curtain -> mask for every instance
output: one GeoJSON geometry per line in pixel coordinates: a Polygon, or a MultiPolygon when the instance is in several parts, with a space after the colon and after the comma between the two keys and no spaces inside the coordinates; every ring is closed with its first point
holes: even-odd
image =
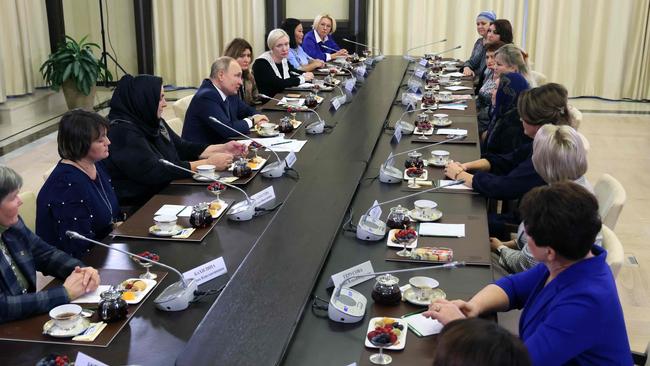
{"type": "Polygon", "coordinates": [[[154,37],[154,65],[155,73],[163,78],[164,84],[197,87],[204,78],[208,77],[212,62],[221,55],[227,43],[234,38],[239,37],[246,39],[253,47],[254,57],[264,51],[265,41],[265,9],[263,0],[160,0],[153,3],[154,37]]]}
{"type": "Polygon", "coordinates": [[[595,96],[614,99],[628,98],[637,99],[650,99],[650,32],[649,28],[650,0],[573,0],[477,1],[467,0],[445,1],[405,0],[369,0],[368,15],[369,44],[380,48],[385,54],[402,54],[409,48],[444,38],[449,40],[445,43],[414,50],[412,54],[440,51],[460,44],[462,48],[446,55],[463,59],[468,59],[473,44],[477,37],[474,24],[475,18],[480,11],[489,9],[495,11],[498,18],[506,18],[512,22],[515,43],[519,45],[525,44],[532,69],[545,74],[549,81],[561,83],[567,87],[571,96],[595,96]],[[528,20],[524,33],[524,19],[528,20]]]}
{"type": "Polygon", "coordinates": [[[650,99],[650,84],[648,80],[648,65],[650,61],[647,26],[650,0],[576,0],[572,1],[552,0],[530,0],[530,19],[528,39],[530,57],[535,63],[535,69],[547,75],[549,81],[557,82],[566,86],[572,96],[596,96],[615,99],[625,98],[642,99],[650,99]]]}
{"type": "Polygon", "coordinates": [[[487,1],[465,0],[443,1],[413,0],[369,0],[368,5],[368,40],[371,45],[380,48],[384,54],[403,54],[410,48],[447,38],[446,42],[413,50],[410,54],[421,55],[425,53],[438,52],[461,45],[461,49],[444,54],[448,57],[467,59],[471,53],[473,45],[479,37],[476,31],[475,21],[478,14],[484,10],[492,10],[497,14],[497,18],[505,18],[510,20],[513,25],[513,31],[515,43],[520,44],[524,14],[524,2],[519,0],[501,0],[487,1]]]}
{"type": "MultiPolygon", "coordinates": [[[[117,59],[120,65],[130,74],[137,74],[138,69],[137,60],[137,45],[135,35],[135,23],[134,8],[132,0],[101,0],[103,4],[103,11],[106,40],[106,51],[117,59]]],[[[95,1],[63,0],[65,34],[78,41],[87,35],[88,41],[96,43],[101,47],[102,43],[99,2],[95,1]]],[[[107,64],[115,80],[119,80],[123,73],[109,57],[107,64]]],[[[97,58],[101,57],[102,50],[93,49],[93,53],[97,58]]]]}
{"type": "Polygon", "coordinates": [[[5,101],[7,96],[16,95],[21,95],[33,92],[35,87],[44,86],[44,82],[39,70],[40,66],[46,59],[50,52],[50,47],[45,2],[37,0],[1,0],[0,5],[0,103],[5,101]]]}

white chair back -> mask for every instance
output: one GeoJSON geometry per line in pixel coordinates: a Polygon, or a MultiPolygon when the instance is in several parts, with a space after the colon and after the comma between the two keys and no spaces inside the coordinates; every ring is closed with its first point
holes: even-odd
{"type": "Polygon", "coordinates": [[[596,183],[594,187],[594,192],[599,204],[599,213],[604,226],[605,225],[614,231],[621,212],[626,200],[626,192],[621,183],[612,176],[608,174],[604,174],[596,183]]]}
{"type": "Polygon", "coordinates": [[[23,203],[19,209],[19,213],[23,220],[26,226],[33,232],[35,232],[36,208],[36,196],[34,192],[30,191],[25,191],[18,194],[23,203]]]}
{"type": "Polygon", "coordinates": [[[607,251],[607,256],[606,261],[609,265],[615,279],[616,279],[623,265],[624,261],[624,249],[621,242],[613,231],[606,226],[604,224],[601,229],[603,237],[602,244],[603,248],[607,251]]]}
{"type": "Polygon", "coordinates": [[[574,129],[578,130],[581,123],[583,119],[583,115],[580,110],[575,107],[571,105],[568,105],[570,117],[571,117],[571,125],[574,129]]]}
{"type": "Polygon", "coordinates": [[[530,70],[530,74],[531,78],[535,81],[537,87],[541,86],[547,83],[547,76],[540,72],[534,71],[535,70],[530,70]]]}
{"type": "Polygon", "coordinates": [[[180,99],[173,103],[173,109],[175,114],[177,118],[179,118],[183,121],[184,121],[186,112],[188,108],[193,97],[193,94],[184,97],[180,99]]]}
{"type": "Polygon", "coordinates": [[[166,121],[169,126],[176,134],[180,136],[182,134],[183,124],[183,120],[177,117],[170,119],[166,121]]]}

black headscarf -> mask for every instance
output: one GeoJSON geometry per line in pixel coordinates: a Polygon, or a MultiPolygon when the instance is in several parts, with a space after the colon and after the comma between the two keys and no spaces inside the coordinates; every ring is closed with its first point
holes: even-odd
{"type": "Polygon", "coordinates": [[[162,78],[150,75],[139,75],[135,77],[129,75],[125,75],[120,79],[114,92],[110,104],[110,112],[108,116],[110,123],[119,122],[115,120],[123,120],[128,121],[134,124],[149,136],[156,136],[160,133],[161,127],[161,122],[157,115],[158,108],[162,83],[162,78]]]}

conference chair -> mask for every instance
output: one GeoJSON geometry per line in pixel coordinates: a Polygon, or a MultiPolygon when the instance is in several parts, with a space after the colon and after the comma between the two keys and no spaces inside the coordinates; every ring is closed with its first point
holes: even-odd
{"type": "Polygon", "coordinates": [[[23,220],[27,228],[28,228],[33,232],[35,232],[36,208],[36,196],[34,192],[30,191],[25,191],[20,193],[19,194],[19,198],[23,203],[19,210],[19,213],[23,220]]]}
{"type": "Polygon", "coordinates": [[[603,237],[602,244],[603,248],[607,251],[607,256],[606,261],[610,267],[615,279],[616,279],[619,273],[624,262],[624,250],[622,245],[620,241],[614,232],[606,226],[604,224],[601,229],[603,237]]]}
{"type": "Polygon", "coordinates": [[[594,192],[599,204],[599,213],[604,226],[605,225],[612,230],[614,230],[621,212],[626,200],[626,192],[621,183],[612,176],[608,174],[604,174],[596,183],[594,187],[594,192]]]}
{"type": "Polygon", "coordinates": [[[176,117],[181,119],[181,121],[184,121],[185,115],[190,103],[192,98],[193,98],[193,94],[184,97],[180,99],[173,103],[173,109],[175,113],[176,117]]]}
{"type": "Polygon", "coordinates": [[[56,164],[55,164],[47,170],[45,172],[42,177],[43,179],[43,181],[47,181],[48,178],[56,167],[58,165],[56,164]]]}
{"type": "Polygon", "coordinates": [[[578,130],[579,127],[583,119],[583,115],[580,110],[579,110],[575,107],[571,105],[568,106],[570,116],[571,118],[571,125],[574,129],[578,130]]]}
{"type": "Polygon", "coordinates": [[[547,77],[543,73],[532,70],[530,70],[530,74],[533,80],[534,80],[538,87],[543,85],[547,83],[547,77]]]}
{"type": "Polygon", "coordinates": [[[176,117],[170,119],[166,121],[169,126],[176,134],[180,136],[182,134],[183,124],[183,119],[176,117]]]}

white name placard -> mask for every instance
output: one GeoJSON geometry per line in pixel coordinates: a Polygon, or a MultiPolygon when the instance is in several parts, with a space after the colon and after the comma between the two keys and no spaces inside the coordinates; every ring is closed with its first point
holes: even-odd
{"type": "Polygon", "coordinates": [[[183,273],[184,278],[194,278],[198,285],[200,285],[224,274],[228,272],[227,271],[223,257],[220,257],[183,273]]]}
{"type": "Polygon", "coordinates": [[[262,206],[262,205],[275,199],[275,195],[274,191],[273,186],[270,186],[265,189],[249,197],[255,202],[256,207],[262,206]]]}
{"type": "Polygon", "coordinates": [[[369,212],[369,216],[373,218],[378,219],[381,217],[382,211],[382,210],[377,200],[376,199],[373,203],[373,205],[369,212]]]}
{"type": "Polygon", "coordinates": [[[428,60],[425,58],[421,58],[419,62],[419,65],[424,66],[426,67],[428,64],[428,60]]]}
{"type": "Polygon", "coordinates": [[[355,86],[356,80],[357,79],[353,78],[351,79],[347,79],[345,83],[345,89],[351,92],[353,91],[355,86]]]}
{"type": "Polygon", "coordinates": [[[297,154],[296,156],[295,152],[291,152],[285,157],[285,161],[288,167],[292,167],[295,163],[297,160],[297,154]]]}
{"type": "Polygon", "coordinates": [[[108,366],[108,365],[97,360],[81,352],[78,352],[76,357],[75,364],[75,365],[80,366],[108,366]]]}
{"type": "Polygon", "coordinates": [[[340,108],[341,104],[339,98],[332,98],[331,103],[331,104],[334,109],[334,110],[338,110],[340,108]]]}
{"type": "MultiPolygon", "coordinates": [[[[359,276],[370,273],[374,273],[372,265],[370,261],[367,261],[360,264],[335,274],[330,277],[335,287],[338,287],[341,283],[347,279],[355,276],[359,276]]],[[[358,277],[347,282],[345,286],[351,287],[359,283],[361,283],[373,278],[374,278],[374,275],[370,275],[365,277],[358,277]]]]}

